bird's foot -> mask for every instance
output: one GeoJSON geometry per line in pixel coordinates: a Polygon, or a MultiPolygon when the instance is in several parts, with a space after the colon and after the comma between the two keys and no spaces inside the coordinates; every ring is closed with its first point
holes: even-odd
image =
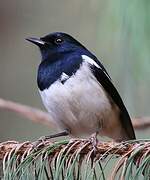
{"type": "Polygon", "coordinates": [[[98,141],[97,136],[97,132],[96,132],[92,134],[90,138],[91,143],[92,143],[93,148],[93,152],[94,158],[96,156],[97,148],[98,141]]]}
{"type": "Polygon", "coordinates": [[[40,137],[39,139],[32,143],[33,144],[33,148],[37,150],[39,147],[45,145],[47,141],[48,141],[53,138],[65,136],[69,135],[69,131],[65,130],[66,131],[62,131],[62,132],[50,135],[40,137]]]}

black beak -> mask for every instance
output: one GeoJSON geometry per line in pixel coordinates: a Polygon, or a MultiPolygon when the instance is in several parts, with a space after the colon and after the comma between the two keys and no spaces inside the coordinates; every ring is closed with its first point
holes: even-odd
{"type": "Polygon", "coordinates": [[[44,45],[46,43],[44,41],[38,38],[28,37],[30,38],[26,38],[26,40],[38,46],[44,45]]]}

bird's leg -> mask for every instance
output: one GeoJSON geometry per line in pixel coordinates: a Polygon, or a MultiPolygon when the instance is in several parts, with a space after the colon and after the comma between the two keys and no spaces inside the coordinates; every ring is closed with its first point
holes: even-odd
{"type": "Polygon", "coordinates": [[[98,141],[97,136],[100,130],[102,129],[103,125],[103,119],[101,119],[98,123],[98,127],[95,133],[92,134],[90,138],[91,142],[93,146],[94,152],[96,152],[98,141]]]}
{"type": "Polygon", "coordinates": [[[44,140],[46,140],[58,137],[67,136],[69,135],[69,131],[68,130],[64,130],[64,131],[54,134],[46,136],[44,136],[44,140]]]}
{"type": "Polygon", "coordinates": [[[54,134],[40,137],[38,140],[33,143],[33,144],[35,147],[42,143],[43,145],[45,141],[50,139],[58,137],[67,136],[70,134],[68,130],[64,130],[64,131],[54,134]]]}
{"type": "Polygon", "coordinates": [[[96,149],[98,141],[97,136],[98,132],[96,132],[92,134],[90,138],[92,144],[94,148],[95,149],[96,149]]]}
{"type": "Polygon", "coordinates": [[[93,152],[91,157],[92,161],[91,167],[92,166],[93,167],[94,158],[96,157],[97,147],[98,141],[97,136],[98,132],[93,133],[90,137],[90,140],[93,148],[93,152]]]}

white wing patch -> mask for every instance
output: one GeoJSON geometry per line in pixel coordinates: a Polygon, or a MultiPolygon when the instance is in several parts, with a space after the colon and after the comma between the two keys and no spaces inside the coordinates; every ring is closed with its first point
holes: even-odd
{"type": "Polygon", "coordinates": [[[101,69],[101,67],[92,59],[88,56],[86,55],[82,55],[82,59],[92,65],[96,66],[96,67],[101,69]]]}
{"type": "Polygon", "coordinates": [[[69,77],[66,73],[63,72],[61,75],[61,79],[60,77],[61,81],[64,81],[70,78],[69,77]]]}
{"type": "Polygon", "coordinates": [[[92,65],[96,66],[96,67],[101,69],[110,80],[111,80],[110,76],[98,65],[95,61],[88,56],[86,55],[82,55],[82,59],[92,65]]]}

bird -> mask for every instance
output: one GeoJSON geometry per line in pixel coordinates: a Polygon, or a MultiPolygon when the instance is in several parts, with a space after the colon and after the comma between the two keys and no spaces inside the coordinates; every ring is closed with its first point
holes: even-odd
{"type": "Polygon", "coordinates": [[[130,116],[124,104],[122,99],[114,85],[110,76],[100,60],[83,45],[69,34],[62,32],[54,32],[39,38],[31,37],[25,39],[39,47],[41,54],[41,61],[38,68],[37,81],[38,88],[44,105],[57,125],[57,127],[60,131],[56,134],[49,137],[54,137],[66,135],[69,135],[73,137],[91,136],[93,134],[98,135],[102,137],[105,136],[110,138],[116,142],[118,142],[136,139],[130,116]]]}

